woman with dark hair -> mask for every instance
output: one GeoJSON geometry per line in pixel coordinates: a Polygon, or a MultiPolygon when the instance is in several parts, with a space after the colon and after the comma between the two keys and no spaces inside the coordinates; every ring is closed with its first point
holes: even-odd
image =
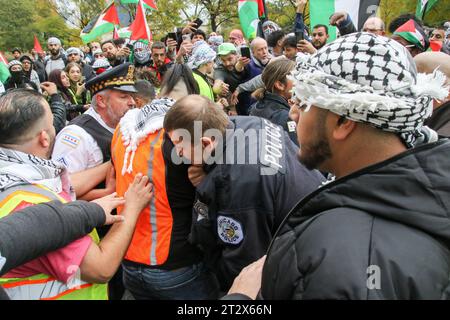
{"type": "Polygon", "coordinates": [[[254,94],[258,101],[251,107],[250,116],[255,116],[267,119],[268,120],[283,127],[290,137],[293,142],[298,145],[295,122],[289,118],[290,106],[288,102],[292,96],[293,81],[288,77],[295,67],[295,62],[288,59],[282,58],[270,63],[263,71],[262,78],[265,88],[256,90],[254,94]]]}
{"type": "Polygon", "coordinates": [[[175,64],[165,75],[164,79],[161,85],[160,97],[165,97],[169,96],[175,100],[181,99],[183,97],[187,95],[195,94],[199,94],[200,90],[198,85],[194,77],[191,69],[184,64],[175,64]]]}
{"type": "Polygon", "coordinates": [[[53,70],[49,76],[49,82],[55,83],[58,89],[58,92],[61,96],[65,105],[67,113],[67,120],[70,121],[78,116],[86,110],[86,106],[82,104],[77,104],[72,102],[70,90],[70,81],[66,74],[64,70],[53,70]]]}

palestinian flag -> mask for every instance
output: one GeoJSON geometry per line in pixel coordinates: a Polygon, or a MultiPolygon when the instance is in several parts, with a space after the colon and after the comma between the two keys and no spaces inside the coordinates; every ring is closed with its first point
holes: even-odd
{"type": "MultiPolygon", "coordinates": [[[[158,10],[158,9],[154,1],[155,0],[142,0],[145,8],[147,9],[154,10],[158,10]]],[[[120,0],[121,4],[138,4],[139,2],[139,0],[120,0]]]]}
{"type": "Polygon", "coordinates": [[[86,43],[92,42],[103,35],[114,31],[115,26],[120,24],[119,19],[116,8],[114,2],[106,8],[97,18],[90,22],[86,28],[82,32],[80,36],[83,42],[86,43]]]}
{"type": "Polygon", "coordinates": [[[434,5],[439,1],[437,0],[417,0],[416,12],[416,16],[422,20],[424,19],[425,14],[429,12],[434,5]]]}
{"type": "Polygon", "coordinates": [[[430,42],[422,28],[412,18],[404,24],[399,27],[394,33],[394,35],[398,35],[410,43],[415,45],[421,49],[422,51],[426,51],[430,45],[430,42]]]}
{"type": "Polygon", "coordinates": [[[131,35],[130,40],[140,40],[146,42],[152,42],[152,34],[146,19],[144,4],[143,0],[140,0],[137,9],[136,17],[134,22],[127,28],[131,31],[131,35]]]}
{"type": "MultiPolygon", "coordinates": [[[[329,26],[329,20],[332,14],[338,11],[345,11],[349,13],[351,19],[357,30],[361,29],[368,18],[376,15],[381,0],[309,0],[310,8],[310,21],[311,29],[318,24],[323,24],[329,26]]],[[[329,33],[330,37],[329,41],[335,40],[337,35],[337,27],[329,27],[329,33]]]]}
{"type": "Polygon", "coordinates": [[[2,53],[0,51],[0,82],[5,83],[10,76],[10,73],[8,67],[8,62],[2,53]]]}
{"type": "Polygon", "coordinates": [[[238,9],[240,22],[244,35],[248,39],[252,39],[257,36],[259,21],[260,23],[260,18],[265,18],[265,8],[263,0],[239,0],[239,5],[238,9]]]}
{"type": "Polygon", "coordinates": [[[130,27],[123,27],[125,28],[118,29],[117,32],[120,38],[123,38],[130,39],[132,32],[130,31],[130,27]]]}

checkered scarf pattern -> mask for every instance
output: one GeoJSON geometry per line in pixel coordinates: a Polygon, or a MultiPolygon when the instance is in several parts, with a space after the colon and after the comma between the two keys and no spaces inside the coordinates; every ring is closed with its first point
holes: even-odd
{"type": "Polygon", "coordinates": [[[126,148],[126,152],[124,160],[124,164],[122,170],[122,175],[133,172],[133,164],[135,153],[141,142],[145,140],[147,136],[163,128],[164,120],[165,116],[168,111],[175,103],[174,99],[167,98],[155,99],[148,105],[145,106],[141,109],[134,109],[127,112],[120,122],[120,130],[122,137],[123,144],[126,148]]]}
{"type": "Polygon", "coordinates": [[[30,154],[26,154],[19,151],[4,148],[0,148],[0,193],[8,189],[22,185],[33,184],[39,184],[43,185],[57,193],[65,192],[71,196],[75,201],[75,194],[70,184],[69,175],[64,165],[50,160],[40,158],[30,154]]]}
{"type": "Polygon", "coordinates": [[[202,40],[203,41],[198,41],[194,44],[191,57],[189,59],[189,67],[192,69],[196,69],[205,64],[209,62],[211,62],[215,60],[217,55],[215,51],[204,41],[202,40]]]}
{"type": "Polygon", "coordinates": [[[140,41],[134,43],[134,56],[137,62],[142,64],[147,62],[150,60],[151,56],[151,51],[148,45],[149,44],[147,44],[140,41]],[[143,49],[141,50],[136,50],[138,49],[143,49]]]}
{"type": "Polygon", "coordinates": [[[295,84],[294,95],[302,104],[307,106],[307,111],[313,105],[325,109],[354,121],[370,124],[379,129],[400,134],[408,147],[413,147],[417,139],[421,139],[423,123],[432,113],[432,98],[443,99],[448,95],[448,89],[444,88],[445,75],[438,71],[430,75],[418,74],[413,59],[404,47],[395,41],[368,33],[355,33],[340,38],[324,47],[312,56],[298,55],[296,68],[292,75],[295,84]]]}

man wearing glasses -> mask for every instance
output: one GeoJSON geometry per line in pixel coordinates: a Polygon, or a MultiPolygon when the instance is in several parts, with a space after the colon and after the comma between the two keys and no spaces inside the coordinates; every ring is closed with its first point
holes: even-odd
{"type": "Polygon", "coordinates": [[[368,18],[364,24],[362,31],[371,33],[377,35],[381,36],[385,36],[386,32],[385,31],[385,24],[382,19],[381,19],[377,17],[370,17],[372,18],[368,18]]]}

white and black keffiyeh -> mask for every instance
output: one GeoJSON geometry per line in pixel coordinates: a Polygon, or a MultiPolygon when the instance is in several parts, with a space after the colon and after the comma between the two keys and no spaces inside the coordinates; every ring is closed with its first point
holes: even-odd
{"type": "Polygon", "coordinates": [[[151,56],[151,52],[150,48],[147,44],[140,41],[139,41],[134,44],[134,56],[137,62],[141,64],[144,64],[150,61],[151,56]]]}
{"type": "Polygon", "coordinates": [[[53,161],[40,158],[30,154],[26,154],[18,151],[4,148],[0,148],[0,193],[10,188],[30,184],[40,184],[45,186],[56,193],[67,192],[75,201],[75,194],[71,186],[68,173],[64,165],[53,161]]]}
{"type": "Polygon", "coordinates": [[[395,41],[368,33],[355,33],[338,39],[327,45],[312,56],[298,55],[296,69],[292,75],[295,82],[294,96],[304,105],[323,108],[354,121],[368,123],[382,130],[399,133],[409,147],[413,147],[415,142],[421,135],[421,131],[424,121],[432,115],[432,99],[444,99],[448,94],[448,89],[444,88],[445,75],[437,70],[432,75],[418,74],[413,59],[404,47],[395,41]]]}
{"type": "Polygon", "coordinates": [[[165,115],[175,103],[175,100],[168,98],[162,98],[151,101],[152,102],[141,109],[134,109],[127,112],[120,122],[120,131],[122,135],[123,144],[126,148],[126,153],[124,159],[124,163],[122,171],[122,176],[126,173],[131,173],[133,169],[133,164],[135,153],[140,143],[145,140],[147,136],[163,128],[165,115]]]}
{"type": "Polygon", "coordinates": [[[216,58],[217,54],[216,53],[205,41],[201,40],[195,43],[192,50],[192,55],[190,56],[188,64],[191,69],[197,69],[201,66],[209,62],[213,62],[216,58]]]}

